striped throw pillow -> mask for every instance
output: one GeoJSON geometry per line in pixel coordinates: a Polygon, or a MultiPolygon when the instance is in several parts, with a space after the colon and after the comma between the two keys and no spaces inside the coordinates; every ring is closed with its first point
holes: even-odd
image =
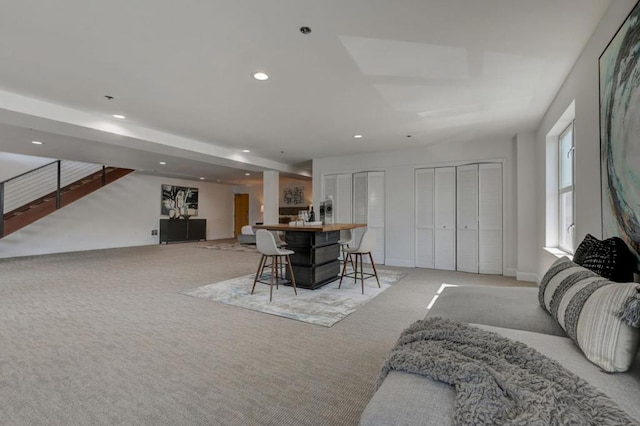
{"type": "Polygon", "coordinates": [[[573,341],[577,344],[589,360],[608,372],[621,372],[629,369],[637,353],[640,339],[640,283],[616,283],[603,278],[595,273],[574,263],[564,256],[557,260],[549,269],[543,278],[539,290],[539,301],[542,307],[550,313],[573,341]]]}

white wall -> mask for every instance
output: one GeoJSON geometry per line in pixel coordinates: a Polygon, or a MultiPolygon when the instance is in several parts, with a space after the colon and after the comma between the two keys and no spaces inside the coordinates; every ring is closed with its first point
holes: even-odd
{"type": "Polygon", "coordinates": [[[54,161],[56,160],[53,159],[42,157],[29,156],[4,152],[0,152],[0,182],[4,181],[17,176],[54,161]]]}
{"type": "Polygon", "coordinates": [[[575,182],[576,240],[578,244],[588,232],[598,237],[602,237],[600,187],[600,148],[599,125],[599,82],[598,59],[635,4],[637,0],[615,0],[610,6],[544,116],[536,133],[536,173],[537,203],[536,215],[540,232],[537,232],[538,278],[542,277],[555,257],[542,249],[545,243],[546,215],[545,171],[545,142],[546,136],[571,103],[575,100],[575,182]]]}
{"type": "Polygon", "coordinates": [[[0,240],[0,258],[118,247],[158,244],[158,236],[151,236],[151,230],[159,229],[161,190],[161,184],[169,184],[199,188],[199,213],[197,218],[207,218],[207,239],[231,238],[233,234],[233,194],[230,186],[204,182],[173,179],[132,173],[107,186],[0,240]]]}
{"type": "Polygon", "coordinates": [[[318,204],[321,193],[322,178],[325,174],[380,170],[385,172],[385,218],[386,264],[398,266],[415,266],[415,169],[444,165],[455,165],[483,161],[495,161],[503,163],[503,173],[505,221],[505,242],[504,246],[505,274],[515,275],[517,263],[516,215],[514,187],[516,181],[515,156],[515,142],[511,139],[435,145],[410,150],[382,152],[316,159],[313,162],[313,183],[314,205],[318,204]]]}
{"type": "MultiPolygon", "coordinates": [[[[262,184],[254,184],[250,185],[239,185],[233,186],[233,194],[249,194],[250,203],[249,214],[249,220],[250,224],[254,224],[257,222],[263,222],[263,213],[260,212],[260,206],[264,203],[263,186],[262,184]]],[[[279,207],[286,207],[283,202],[283,191],[285,187],[293,185],[304,187],[307,206],[312,203],[312,192],[313,188],[311,180],[304,180],[296,179],[284,176],[280,176],[279,181],[279,192],[278,199],[279,207]]]]}

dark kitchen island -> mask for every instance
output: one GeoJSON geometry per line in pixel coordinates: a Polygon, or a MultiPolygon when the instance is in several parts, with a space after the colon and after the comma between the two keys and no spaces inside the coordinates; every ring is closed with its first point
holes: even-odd
{"type": "Polygon", "coordinates": [[[338,224],[294,226],[278,224],[272,225],[255,225],[254,229],[266,229],[272,231],[285,231],[285,240],[287,244],[287,248],[295,252],[290,258],[297,286],[302,288],[317,289],[339,278],[340,270],[340,247],[338,243],[341,230],[354,229],[368,226],[364,224],[338,224]]]}

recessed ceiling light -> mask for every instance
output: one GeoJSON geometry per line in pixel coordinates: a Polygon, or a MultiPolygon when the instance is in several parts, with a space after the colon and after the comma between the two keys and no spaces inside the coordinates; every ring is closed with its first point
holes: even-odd
{"type": "Polygon", "coordinates": [[[257,72],[253,74],[253,78],[260,81],[264,81],[269,79],[269,77],[266,73],[262,72],[257,72]]]}
{"type": "Polygon", "coordinates": [[[162,165],[166,165],[167,163],[163,161],[160,161],[159,164],[162,165]]]}
{"type": "Polygon", "coordinates": [[[34,141],[36,140],[32,141],[32,144],[39,145],[43,145],[43,142],[39,141],[34,141]]]}
{"type": "Polygon", "coordinates": [[[250,176],[250,173],[245,173],[246,176],[250,176]]]}
{"type": "Polygon", "coordinates": [[[251,151],[247,149],[243,149],[245,150],[242,150],[242,152],[248,153],[251,151]]]}
{"type": "Polygon", "coordinates": [[[113,117],[119,119],[125,119],[126,117],[124,115],[118,114],[113,114],[113,117]]]}
{"type": "Polygon", "coordinates": [[[205,178],[204,177],[200,177],[200,180],[204,180],[205,178]]]}
{"type": "Polygon", "coordinates": [[[363,135],[359,134],[357,134],[353,136],[355,139],[359,139],[363,137],[363,135]]]}

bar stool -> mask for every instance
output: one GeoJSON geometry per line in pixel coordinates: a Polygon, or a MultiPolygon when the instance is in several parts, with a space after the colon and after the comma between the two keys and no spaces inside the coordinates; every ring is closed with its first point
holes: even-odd
{"type": "Polygon", "coordinates": [[[362,294],[364,294],[364,280],[375,276],[379,287],[381,287],[373,258],[371,252],[375,247],[376,238],[375,231],[371,229],[366,229],[361,238],[358,247],[348,247],[343,250],[349,257],[353,265],[353,254],[356,258],[353,273],[346,274],[347,261],[345,260],[339,284],[339,288],[341,288],[341,284],[344,277],[354,277],[354,281],[357,282],[358,276],[358,258],[360,261],[360,277],[362,285],[362,294]],[[362,258],[363,254],[369,256],[374,273],[365,273],[362,258]]]}
{"type": "Polygon", "coordinates": [[[253,295],[257,281],[270,284],[270,303],[272,300],[272,293],[274,281],[278,289],[279,269],[279,258],[285,257],[286,261],[291,277],[291,281],[295,294],[297,295],[295,279],[291,265],[289,256],[295,251],[278,248],[273,234],[266,230],[261,229],[256,232],[256,245],[257,249],[262,255],[254,281],[251,293],[253,295]],[[271,274],[269,282],[259,280],[262,276],[266,266],[271,266],[271,274]],[[271,263],[267,265],[267,258],[271,258],[271,263]]]}

